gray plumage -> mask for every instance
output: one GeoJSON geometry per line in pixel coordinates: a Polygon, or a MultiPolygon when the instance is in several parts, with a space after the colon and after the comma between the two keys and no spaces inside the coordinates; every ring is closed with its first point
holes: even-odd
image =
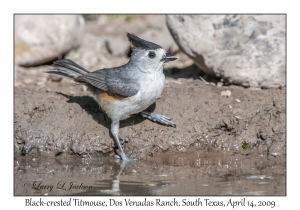
{"type": "Polygon", "coordinates": [[[114,95],[120,96],[123,97],[129,97],[135,95],[139,90],[139,86],[136,82],[136,79],[138,79],[137,74],[134,73],[132,68],[128,68],[128,64],[120,67],[107,69],[98,70],[84,75],[76,78],[75,81],[80,82],[84,82],[92,85],[100,89],[108,92],[114,95]]]}
{"type": "Polygon", "coordinates": [[[55,74],[73,79],[74,81],[88,85],[93,93],[93,97],[110,118],[112,121],[111,128],[111,132],[120,151],[120,158],[125,161],[132,161],[124,152],[119,141],[118,134],[120,120],[128,118],[131,114],[138,114],[151,120],[167,125],[175,126],[171,119],[163,115],[143,111],[147,108],[159,98],[163,90],[165,82],[165,77],[163,73],[163,67],[165,63],[176,59],[173,54],[167,52],[160,46],[154,43],[141,39],[133,34],[128,33],[127,36],[133,47],[131,58],[128,63],[122,66],[113,68],[108,68],[90,72],[69,59],[65,59],[54,62],[52,69],[48,73],[55,74]]]}

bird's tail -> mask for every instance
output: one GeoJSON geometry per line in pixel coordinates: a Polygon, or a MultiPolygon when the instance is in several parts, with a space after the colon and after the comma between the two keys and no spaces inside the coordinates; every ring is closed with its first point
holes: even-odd
{"type": "Polygon", "coordinates": [[[76,79],[78,77],[86,74],[90,72],[88,71],[71,60],[69,59],[64,59],[56,61],[55,61],[50,71],[46,72],[49,73],[67,77],[72,79],[76,79]]]}

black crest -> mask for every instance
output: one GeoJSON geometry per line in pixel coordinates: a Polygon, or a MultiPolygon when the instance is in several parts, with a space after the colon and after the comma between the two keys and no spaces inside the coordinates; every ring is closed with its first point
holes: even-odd
{"type": "Polygon", "coordinates": [[[142,39],[133,34],[127,33],[128,40],[132,43],[135,47],[144,49],[149,50],[149,49],[153,50],[157,49],[162,48],[162,47],[156,44],[142,39]]]}

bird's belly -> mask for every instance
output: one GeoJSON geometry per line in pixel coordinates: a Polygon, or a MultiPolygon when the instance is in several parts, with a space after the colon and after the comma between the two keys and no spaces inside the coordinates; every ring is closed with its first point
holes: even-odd
{"type": "Polygon", "coordinates": [[[149,100],[145,100],[141,97],[141,93],[139,92],[135,95],[127,98],[123,98],[117,97],[106,92],[102,92],[97,96],[97,100],[96,100],[100,106],[112,120],[120,120],[128,118],[131,115],[139,112],[142,111],[151,105],[155,100],[155,98],[153,102],[153,99],[149,100]]]}
{"type": "Polygon", "coordinates": [[[144,85],[136,95],[130,97],[124,98],[119,97],[115,96],[103,91],[99,91],[97,95],[94,95],[94,97],[100,106],[112,120],[125,119],[129,117],[133,114],[143,111],[156,101],[156,100],[161,94],[164,87],[164,77],[160,80],[156,80],[156,82],[147,84],[147,81],[144,85]]]}

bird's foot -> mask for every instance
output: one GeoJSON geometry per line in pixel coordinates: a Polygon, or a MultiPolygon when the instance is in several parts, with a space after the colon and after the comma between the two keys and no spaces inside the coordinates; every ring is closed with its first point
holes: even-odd
{"type": "Polygon", "coordinates": [[[129,158],[124,154],[125,155],[120,155],[122,156],[118,155],[113,156],[117,159],[121,159],[123,161],[128,162],[132,162],[137,161],[137,159],[133,159],[129,158]]]}
{"type": "Polygon", "coordinates": [[[174,127],[176,127],[176,125],[172,120],[171,122],[171,118],[168,117],[157,113],[151,112],[143,111],[139,113],[137,113],[141,116],[149,119],[155,122],[158,122],[162,124],[167,125],[174,127]]]}

